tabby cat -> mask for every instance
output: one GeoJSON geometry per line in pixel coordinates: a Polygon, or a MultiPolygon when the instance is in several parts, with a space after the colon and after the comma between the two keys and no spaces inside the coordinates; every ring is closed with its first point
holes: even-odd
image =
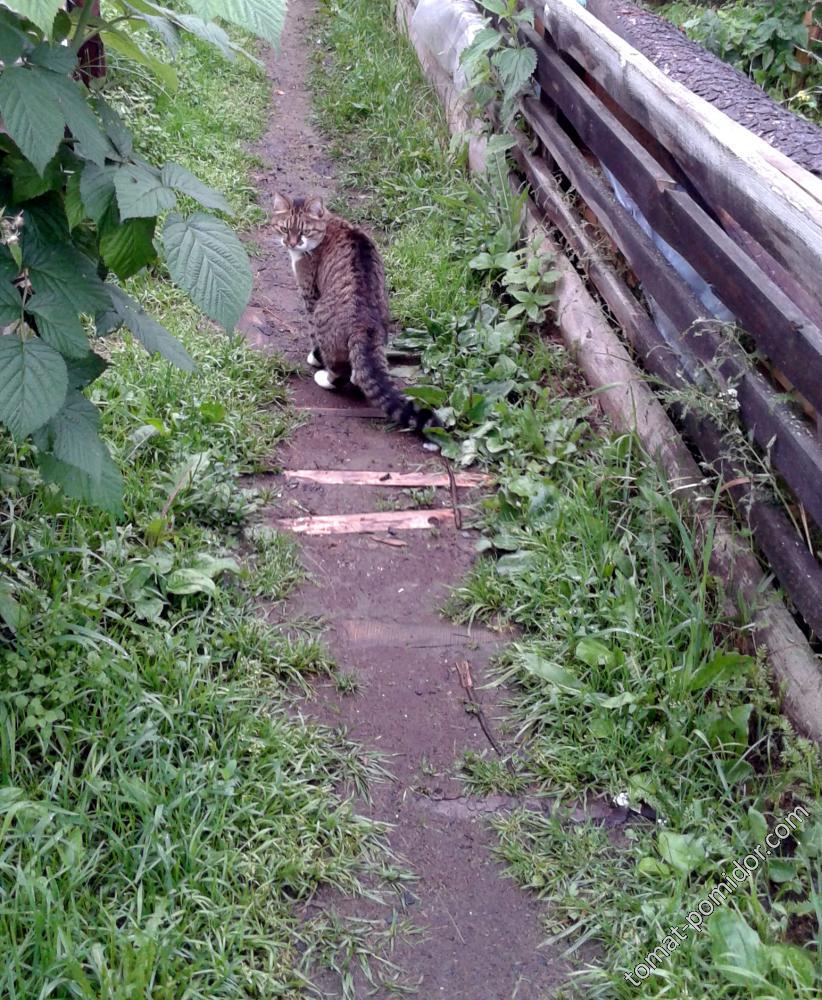
{"type": "Polygon", "coordinates": [[[289,253],[294,271],[311,323],[312,349],[307,358],[308,365],[318,368],[313,378],[318,385],[329,390],[339,387],[349,380],[360,389],[371,403],[381,408],[396,424],[422,432],[440,424],[432,411],[420,408],[400,392],[390,377],[385,350],[389,327],[389,314],[383,265],[377,247],[367,234],[346,220],[327,211],[319,197],[290,199],[278,193],[273,199],[272,225],[289,253]]]}

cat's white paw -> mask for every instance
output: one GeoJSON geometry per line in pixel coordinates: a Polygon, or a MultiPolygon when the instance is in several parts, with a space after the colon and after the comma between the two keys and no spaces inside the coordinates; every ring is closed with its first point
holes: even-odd
{"type": "Polygon", "coordinates": [[[314,378],[315,383],[322,388],[328,390],[333,390],[337,387],[327,371],[322,369],[315,372],[314,378]]]}
{"type": "Polygon", "coordinates": [[[315,350],[312,350],[308,355],[306,359],[307,364],[311,367],[316,368],[321,368],[322,366],[321,362],[316,355],[315,350]]]}
{"type": "Polygon", "coordinates": [[[440,446],[436,443],[429,441],[425,441],[422,446],[424,450],[432,452],[440,452],[440,446]]]}

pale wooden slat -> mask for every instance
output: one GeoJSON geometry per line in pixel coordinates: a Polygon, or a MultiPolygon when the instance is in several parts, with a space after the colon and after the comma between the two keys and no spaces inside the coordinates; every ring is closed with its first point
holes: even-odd
{"type": "Polygon", "coordinates": [[[432,509],[428,510],[394,511],[338,515],[323,515],[286,519],[276,519],[273,523],[274,527],[280,530],[310,535],[326,535],[356,533],[367,533],[389,529],[398,530],[418,530],[454,524],[454,512],[450,509],[432,509]]]}
{"type": "MultiPolygon", "coordinates": [[[[354,470],[312,470],[284,470],[283,476],[288,480],[319,483],[329,485],[360,485],[403,488],[416,487],[449,487],[449,478],[447,474],[418,472],[401,473],[382,471],[354,470]]],[[[454,473],[454,479],[456,487],[473,488],[490,484],[491,478],[485,474],[475,473],[454,473]]]]}

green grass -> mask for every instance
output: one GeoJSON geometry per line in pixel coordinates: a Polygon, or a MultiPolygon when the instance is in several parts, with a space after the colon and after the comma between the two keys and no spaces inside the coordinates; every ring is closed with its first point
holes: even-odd
{"type": "Polygon", "coordinates": [[[523,810],[499,821],[500,851],[521,883],[546,898],[546,929],[573,948],[594,940],[600,958],[579,984],[584,996],[749,997],[814,997],[822,984],[822,823],[818,751],[795,735],[778,711],[763,661],[750,655],[749,626],[725,617],[721,587],[694,548],[697,527],[673,504],[664,481],[633,439],[612,434],[594,412],[569,357],[511,309],[508,294],[529,286],[524,260],[512,254],[520,205],[500,180],[468,178],[412,51],[399,36],[388,0],[331,0],[323,5],[323,47],[315,77],[317,117],[336,147],[343,189],[339,209],[374,226],[384,245],[394,313],[405,328],[403,340],[421,350],[428,383],[416,391],[439,408],[450,433],[443,450],[458,462],[478,461],[493,471],[499,483],[482,510],[484,555],[448,604],[454,618],[515,624],[521,637],[500,660],[497,679],[513,688],[513,722],[520,736],[513,776],[491,757],[463,761],[468,788],[477,793],[521,790],[573,799],[625,795],[633,807],[653,810],[659,823],[637,818],[619,838],[593,826],[576,827],[523,810]],[[625,979],[699,903],[737,860],[762,845],[768,831],[799,804],[811,814],[699,933],[693,932],[636,987],[625,979]]]}
{"type": "MultiPolygon", "coordinates": [[[[242,567],[240,532],[261,504],[261,496],[240,487],[238,477],[268,464],[274,449],[293,424],[282,363],[213,328],[158,273],[132,280],[130,290],[183,341],[199,366],[194,376],[182,373],[124,338],[104,342],[112,365],[91,391],[103,414],[103,430],[126,481],[122,519],[74,503],[40,481],[29,448],[0,438],[0,564],[4,598],[18,601],[20,628],[0,634],[0,996],[11,998],[144,998],[291,997],[310,994],[309,976],[319,964],[339,970],[341,995],[351,996],[349,965],[367,965],[375,940],[395,934],[302,906],[322,887],[379,894],[398,879],[378,826],[356,815],[347,798],[380,770],[337,733],[306,723],[288,712],[293,682],[331,666],[318,639],[269,626],[255,610],[255,595],[281,601],[302,576],[291,545],[279,537],[256,543],[247,568],[242,567]]],[[[135,131],[154,153],[184,163],[231,197],[241,223],[258,214],[248,177],[249,158],[240,146],[263,128],[268,84],[255,69],[227,65],[199,45],[185,45],[178,64],[182,88],[173,96],[142,90],[128,77],[118,99],[135,131]]]]}

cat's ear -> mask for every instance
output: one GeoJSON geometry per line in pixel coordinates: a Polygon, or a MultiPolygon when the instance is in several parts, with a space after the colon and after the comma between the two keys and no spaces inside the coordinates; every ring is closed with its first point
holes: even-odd
{"type": "Polygon", "coordinates": [[[275,193],[272,204],[272,209],[273,213],[278,214],[285,213],[291,210],[291,203],[288,198],[278,193],[275,193]]]}
{"type": "Polygon", "coordinates": [[[319,219],[323,217],[325,213],[324,205],[321,197],[316,196],[309,199],[306,204],[305,207],[306,212],[310,217],[319,219]]]}

